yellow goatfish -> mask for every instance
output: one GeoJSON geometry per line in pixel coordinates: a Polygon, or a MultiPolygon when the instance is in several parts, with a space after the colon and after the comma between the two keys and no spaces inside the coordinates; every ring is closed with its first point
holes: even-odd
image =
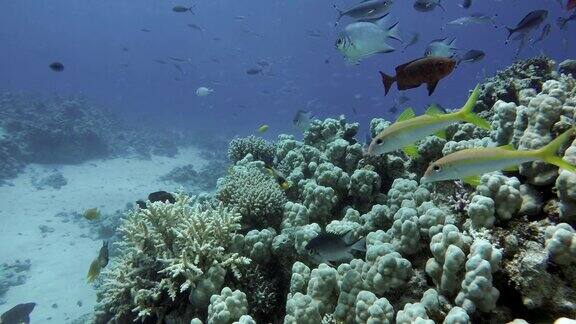
{"type": "Polygon", "coordinates": [[[396,122],[385,129],[374,138],[369,145],[368,152],[369,155],[378,155],[394,151],[402,148],[407,155],[414,158],[418,156],[417,147],[413,144],[429,135],[434,134],[442,138],[446,137],[444,131],[447,126],[463,121],[471,123],[481,128],[490,130],[491,128],[489,123],[474,113],[473,109],[478,98],[480,89],[477,85],[466,103],[460,110],[452,113],[442,113],[436,106],[432,106],[427,110],[425,115],[415,117],[414,111],[410,108],[406,109],[398,118],[396,122]]]}
{"type": "Polygon", "coordinates": [[[556,155],[559,148],[569,139],[572,129],[570,129],[559,136],[551,142],[540,149],[534,150],[517,150],[509,145],[505,146],[490,148],[475,148],[458,151],[448,155],[430,164],[420,182],[423,183],[447,180],[452,180],[461,179],[465,182],[474,185],[479,184],[479,176],[485,173],[502,170],[512,170],[517,168],[520,164],[537,160],[552,164],[571,172],[576,173],[576,166],[572,165],[556,155]]]}

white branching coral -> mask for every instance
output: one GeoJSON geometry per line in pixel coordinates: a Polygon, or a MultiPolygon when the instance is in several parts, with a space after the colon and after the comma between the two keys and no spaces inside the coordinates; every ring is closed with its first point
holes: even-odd
{"type": "Polygon", "coordinates": [[[130,212],[120,229],[123,239],[119,244],[121,256],[103,274],[103,282],[99,290],[99,301],[97,316],[107,317],[107,313],[112,314],[114,319],[123,322],[128,318],[138,320],[151,317],[161,320],[170,310],[174,311],[174,300],[190,297],[190,308],[201,308],[207,305],[195,305],[197,290],[205,289],[214,290],[203,294],[208,296],[219,291],[223,283],[220,274],[230,271],[239,278],[242,266],[249,264],[251,260],[233,251],[233,246],[236,236],[235,232],[240,229],[241,215],[222,206],[210,207],[191,205],[191,199],[188,195],[176,194],[176,203],[148,202],[145,209],[138,208],[130,212]],[[216,282],[208,286],[204,281],[212,279],[216,282]]]}

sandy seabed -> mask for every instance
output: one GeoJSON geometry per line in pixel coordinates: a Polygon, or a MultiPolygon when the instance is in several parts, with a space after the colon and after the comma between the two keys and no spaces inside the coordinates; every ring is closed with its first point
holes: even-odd
{"type": "Polygon", "coordinates": [[[88,228],[81,228],[72,222],[65,222],[55,215],[61,212],[82,212],[88,208],[96,207],[105,214],[112,213],[125,207],[127,203],[144,198],[151,192],[161,190],[176,190],[177,187],[170,188],[157,179],[179,165],[192,164],[197,170],[207,162],[198,156],[199,150],[192,148],[184,148],[173,158],[154,156],[149,160],[122,158],[91,161],[76,165],[57,166],[31,165],[12,182],[13,186],[0,186],[0,263],[29,259],[31,263],[30,276],[24,285],[11,287],[5,296],[5,304],[0,305],[0,314],[19,303],[34,302],[38,304],[31,315],[31,323],[65,323],[92,311],[96,298],[95,290],[86,282],[86,275],[90,264],[97,254],[102,243],[87,237],[88,228]],[[42,177],[52,173],[56,170],[66,177],[68,184],[59,189],[36,190],[31,183],[33,177],[42,177]],[[53,228],[54,232],[44,233],[39,229],[43,225],[53,228]]]}

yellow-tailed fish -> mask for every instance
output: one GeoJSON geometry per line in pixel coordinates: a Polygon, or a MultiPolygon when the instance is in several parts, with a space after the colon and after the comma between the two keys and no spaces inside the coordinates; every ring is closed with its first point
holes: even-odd
{"type": "Polygon", "coordinates": [[[265,124],[261,126],[256,130],[260,133],[263,133],[267,131],[269,127],[267,124],[265,124]]]}
{"type": "Polygon", "coordinates": [[[474,113],[473,109],[478,98],[480,89],[477,85],[466,103],[460,110],[452,113],[443,113],[437,106],[432,106],[427,110],[425,115],[416,117],[412,109],[408,108],[400,115],[395,123],[386,128],[372,140],[368,149],[368,154],[373,155],[378,155],[394,151],[398,149],[403,149],[406,154],[414,158],[418,156],[417,148],[414,143],[424,138],[429,135],[434,134],[440,137],[445,137],[444,129],[448,126],[463,121],[471,123],[481,128],[489,130],[491,128],[489,123],[474,113]]]}
{"type": "Polygon", "coordinates": [[[430,164],[424,175],[421,179],[421,183],[461,179],[465,182],[474,185],[479,184],[479,176],[485,173],[502,170],[512,170],[517,168],[520,164],[537,160],[552,164],[571,172],[576,173],[576,166],[570,164],[555,154],[558,150],[569,138],[573,131],[572,129],[565,132],[544,147],[536,150],[517,150],[509,145],[505,146],[490,148],[477,148],[461,150],[446,156],[430,164]]]}
{"type": "Polygon", "coordinates": [[[271,167],[266,167],[269,172],[276,180],[283,190],[286,190],[290,188],[290,183],[286,180],[284,176],[278,172],[278,171],[271,167]]]}
{"type": "Polygon", "coordinates": [[[98,220],[100,217],[100,211],[96,208],[89,208],[91,209],[87,209],[84,213],[84,218],[91,221],[96,220],[98,220]]]}
{"type": "Polygon", "coordinates": [[[104,241],[102,246],[97,257],[93,260],[90,266],[87,276],[88,282],[91,282],[99,276],[101,270],[108,264],[109,258],[108,242],[104,241]]]}

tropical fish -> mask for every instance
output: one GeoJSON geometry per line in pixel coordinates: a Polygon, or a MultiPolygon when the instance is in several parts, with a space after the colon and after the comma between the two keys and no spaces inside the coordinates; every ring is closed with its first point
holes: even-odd
{"type": "Polygon", "coordinates": [[[425,51],[424,56],[431,57],[445,57],[452,58],[455,54],[454,50],[456,50],[455,44],[456,40],[455,38],[450,41],[448,41],[446,37],[442,39],[436,39],[430,42],[427,46],[425,51]]]}
{"type": "Polygon", "coordinates": [[[97,220],[100,218],[101,214],[98,208],[90,208],[85,211],[83,215],[85,219],[92,221],[97,220]]]}
{"type": "Polygon", "coordinates": [[[354,242],[350,242],[350,232],[344,234],[322,233],[309,241],[305,248],[314,261],[320,263],[343,262],[350,261],[354,257],[352,253],[354,251],[366,252],[366,243],[364,237],[354,242]]]}
{"type": "Polygon", "coordinates": [[[310,127],[312,118],[313,118],[312,113],[307,111],[302,110],[298,110],[296,114],[293,119],[293,125],[301,131],[303,132],[307,131],[310,127]]]}
{"type": "Polygon", "coordinates": [[[263,125],[262,125],[256,130],[260,133],[263,133],[267,131],[269,127],[269,125],[265,124],[263,125]]]}
{"type": "Polygon", "coordinates": [[[487,15],[482,13],[474,13],[469,16],[466,16],[458,18],[447,23],[447,24],[452,25],[465,26],[473,24],[486,24],[491,23],[494,27],[498,27],[497,26],[492,16],[487,15]]]}
{"type": "Polygon", "coordinates": [[[103,240],[103,244],[99,252],[99,254],[92,262],[89,269],[87,276],[88,282],[92,282],[93,280],[97,278],[100,273],[101,269],[105,268],[108,263],[109,259],[108,242],[103,240]]]}
{"type": "Polygon", "coordinates": [[[439,108],[432,106],[426,111],[426,114],[416,117],[412,109],[408,108],[400,115],[395,123],[386,128],[373,139],[368,150],[368,155],[378,155],[394,151],[398,149],[403,149],[406,154],[412,157],[418,157],[417,149],[414,143],[434,133],[440,137],[446,137],[443,130],[448,126],[463,121],[471,123],[483,129],[490,129],[490,124],[485,120],[474,113],[473,110],[479,95],[480,87],[476,86],[472,93],[463,107],[458,111],[451,113],[442,113],[439,108]]]}
{"type": "Polygon", "coordinates": [[[501,147],[465,149],[448,155],[430,164],[421,180],[421,183],[461,179],[470,184],[478,184],[478,177],[485,173],[501,170],[510,170],[518,167],[520,164],[533,161],[543,161],[557,166],[571,172],[576,173],[576,166],[572,165],[556,155],[558,150],[569,138],[574,130],[570,129],[559,136],[551,142],[540,149],[534,150],[517,150],[509,145],[501,147]]]}
{"type": "Polygon", "coordinates": [[[424,12],[428,12],[433,10],[437,7],[441,8],[445,13],[446,9],[441,5],[441,0],[416,0],[413,6],[417,11],[424,12]]]}
{"type": "Polygon", "coordinates": [[[386,16],[375,22],[358,22],[347,25],[336,42],[335,46],[345,57],[349,63],[357,63],[362,59],[378,53],[388,53],[396,50],[385,42],[390,38],[400,40],[398,29],[398,22],[389,27],[385,27],[388,20],[386,16]]]}
{"type": "Polygon", "coordinates": [[[544,26],[540,35],[538,39],[537,39],[531,44],[534,45],[543,40],[550,34],[551,30],[551,24],[549,23],[544,26]]]}
{"type": "Polygon", "coordinates": [[[175,203],[176,201],[173,195],[165,191],[159,191],[151,193],[148,196],[148,200],[151,202],[164,202],[175,203]]]}
{"type": "Polygon", "coordinates": [[[175,5],[172,9],[173,12],[181,13],[186,12],[195,13],[192,10],[194,7],[195,6],[187,7],[179,5],[176,6],[175,5]]]}
{"type": "Polygon", "coordinates": [[[49,65],[49,67],[50,69],[56,72],[62,72],[64,69],[64,65],[60,62],[54,62],[49,65]]]}
{"type": "Polygon", "coordinates": [[[270,175],[274,177],[280,186],[283,190],[288,190],[291,186],[290,184],[282,174],[274,168],[270,166],[266,166],[266,169],[269,171],[270,175]]]}
{"type": "Polygon", "coordinates": [[[334,5],[334,7],[339,13],[338,21],[344,16],[348,16],[353,18],[357,20],[373,20],[378,19],[384,16],[388,13],[393,2],[392,0],[365,0],[344,11],[340,10],[334,5]]]}
{"type": "Polygon", "coordinates": [[[196,95],[199,97],[204,97],[210,95],[213,91],[214,90],[206,87],[203,87],[203,86],[196,89],[196,95]]]}
{"type": "Polygon", "coordinates": [[[481,60],[485,57],[485,52],[484,52],[480,50],[475,50],[473,49],[468,51],[463,55],[459,58],[458,63],[463,62],[472,63],[477,62],[481,60]]]}
{"type": "Polygon", "coordinates": [[[410,38],[404,47],[404,51],[409,47],[415,44],[419,41],[419,37],[420,37],[419,33],[415,32],[412,32],[410,38]]]}
{"type": "Polygon", "coordinates": [[[576,11],[575,11],[568,17],[567,18],[559,17],[556,22],[559,29],[563,30],[566,28],[566,24],[570,21],[572,21],[576,20],[576,11]]]}
{"type": "Polygon", "coordinates": [[[13,307],[9,310],[0,315],[0,324],[30,324],[30,319],[29,315],[33,310],[37,303],[31,303],[25,303],[19,304],[13,307]]]}
{"type": "Polygon", "coordinates": [[[548,10],[536,10],[529,13],[514,27],[510,28],[511,27],[506,27],[509,33],[507,38],[507,42],[511,38],[513,34],[518,33],[524,35],[536,28],[547,18],[548,14],[548,10]]]}
{"type": "Polygon", "coordinates": [[[425,83],[427,83],[428,95],[431,95],[434,91],[439,81],[451,73],[455,67],[456,61],[450,58],[440,57],[424,57],[401,65],[395,68],[396,74],[394,77],[389,76],[380,70],[380,73],[385,90],[386,96],[394,82],[396,82],[398,90],[403,90],[415,88],[425,83]]]}

